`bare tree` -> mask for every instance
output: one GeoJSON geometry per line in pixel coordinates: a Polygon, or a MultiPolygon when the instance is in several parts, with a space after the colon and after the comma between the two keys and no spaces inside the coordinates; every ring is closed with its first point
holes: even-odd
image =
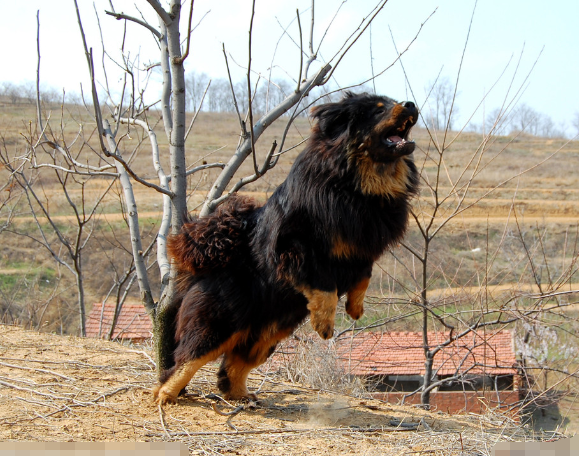
{"type": "Polygon", "coordinates": [[[7,98],[8,98],[11,103],[14,104],[18,101],[21,97],[20,91],[16,85],[10,82],[4,82],[2,85],[2,95],[7,98]]]}
{"type": "Polygon", "coordinates": [[[532,135],[538,135],[540,130],[541,118],[541,114],[529,106],[525,103],[520,103],[515,109],[512,118],[512,133],[519,132],[525,132],[532,135]]]}
{"type": "Polygon", "coordinates": [[[6,227],[8,232],[31,239],[48,252],[57,263],[68,270],[75,277],[78,309],[80,334],[85,335],[86,310],[84,278],[85,274],[83,253],[94,232],[97,211],[114,182],[114,180],[91,202],[87,201],[85,190],[90,176],[86,174],[84,179],[80,179],[67,168],[75,160],[66,142],[49,152],[56,143],[48,140],[28,145],[31,150],[45,150],[52,158],[51,163],[38,164],[33,155],[30,169],[15,167],[14,160],[10,159],[6,150],[0,155],[0,159],[11,175],[13,181],[22,191],[36,227],[35,233],[27,229],[23,231],[17,227],[6,227]],[[72,213],[66,220],[74,223],[63,225],[57,222],[50,205],[50,194],[44,190],[42,184],[38,184],[40,168],[52,169],[54,177],[72,213]]]}
{"type": "Polygon", "coordinates": [[[575,135],[579,135],[579,111],[577,111],[574,116],[572,122],[573,127],[575,130],[575,135]]]}
{"type": "MultiPolygon", "coordinates": [[[[186,99],[188,104],[187,108],[189,112],[196,112],[202,109],[204,96],[211,82],[209,77],[204,73],[191,72],[186,75],[185,83],[186,85],[186,99]]],[[[204,107],[208,107],[206,103],[204,107]]]]}
{"type": "Polygon", "coordinates": [[[452,130],[455,124],[455,120],[458,113],[458,108],[455,103],[456,95],[456,91],[454,86],[448,77],[444,77],[435,81],[426,88],[427,95],[425,108],[422,114],[423,122],[431,128],[439,131],[452,130]]]}

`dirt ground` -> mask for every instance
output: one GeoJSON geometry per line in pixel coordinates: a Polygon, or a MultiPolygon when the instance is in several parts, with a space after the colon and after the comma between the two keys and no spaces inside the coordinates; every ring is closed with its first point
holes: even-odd
{"type": "Polygon", "coordinates": [[[155,381],[155,367],[148,347],[129,347],[113,342],[34,332],[11,326],[0,325],[0,441],[180,441],[187,445],[191,454],[268,455],[272,454],[313,455],[355,454],[360,455],[406,454],[453,455],[492,455],[492,446],[498,441],[528,440],[529,433],[506,417],[492,415],[482,416],[450,416],[403,406],[394,406],[377,400],[312,389],[254,371],[250,379],[250,388],[259,392],[259,402],[255,404],[227,404],[216,397],[215,366],[205,367],[189,384],[189,394],[177,404],[161,409],[154,404],[149,390],[155,381]],[[221,414],[236,412],[228,417],[221,414]]]}

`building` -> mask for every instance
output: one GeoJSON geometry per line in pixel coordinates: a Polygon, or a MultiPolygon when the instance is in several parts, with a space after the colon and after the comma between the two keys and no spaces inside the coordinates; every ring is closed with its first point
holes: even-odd
{"type": "MultiPolygon", "coordinates": [[[[151,338],[153,333],[153,325],[151,319],[140,302],[125,302],[123,305],[113,332],[112,339],[119,340],[129,340],[136,343],[141,343],[151,338]]],[[[94,338],[106,338],[110,330],[115,308],[115,303],[95,303],[87,318],[86,325],[86,336],[94,338]]]]}
{"type": "MultiPolygon", "coordinates": [[[[512,337],[510,331],[486,332],[471,333],[457,340],[448,343],[449,333],[428,332],[429,349],[443,346],[434,357],[433,368],[433,381],[441,383],[431,391],[430,404],[432,409],[450,413],[483,413],[489,408],[507,411],[516,410],[519,402],[520,378],[512,337]]],[[[362,379],[366,387],[375,397],[392,403],[421,404],[420,392],[425,372],[425,358],[422,332],[393,332],[383,333],[363,332],[351,337],[343,337],[336,341],[333,352],[326,351],[322,356],[336,356],[336,361],[334,365],[344,373],[362,379]]],[[[300,341],[300,347],[291,339],[282,346],[269,364],[271,370],[280,370],[284,363],[291,363],[293,356],[311,352],[306,346],[322,343],[313,338],[300,341]]]]}

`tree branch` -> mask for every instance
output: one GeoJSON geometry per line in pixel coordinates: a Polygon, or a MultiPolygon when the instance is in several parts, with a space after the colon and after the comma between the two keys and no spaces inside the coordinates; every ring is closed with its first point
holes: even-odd
{"type": "Polygon", "coordinates": [[[156,12],[159,17],[167,27],[171,24],[173,20],[172,19],[170,15],[164,10],[161,4],[158,0],[146,0],[156,12]]]}
{"type": "MultiPolygon", "coordinates": [[[[325,77],[332,68],[328,63],[318,71],[317,74],[302,83],[298,92],[292,92],[287,98],[266,114],[255,124],[253,131],[256,141],[269,125],[290,109],[301,101],[313,88],[322,84],[325,77]]],[[[251,143],[246,139],[240,146],[225,167],[220,175],[216,180],[207,197],[199,216],[205,216],[211,213],[217,206],[214,201],[220,197],[238,169],[251,152],[251,143]]]]}
{"type": "Polygon", "coordinates": [[[191,29],[192,22],[193,8],[194,4],[194,0],[191,0],[191,6],[189,16],[187,31],[187,40],[186,49],[184,53],[181,57],[175,59],[175,63],[180,64],[182,64],[188,56],[189,55],[190,45],[190,40],[192,32],[192,27],[191,29]]]}
{"type": "Polygon", "coordinates": [[[111,16],[118,20],[124,20],[134,22],[148,29],[152,33],[159,39],[161,39],[161,32],[146,22],[137,18],[127,15],[123,13],[117,13],[105,10],[106,14],[111,16]]]}

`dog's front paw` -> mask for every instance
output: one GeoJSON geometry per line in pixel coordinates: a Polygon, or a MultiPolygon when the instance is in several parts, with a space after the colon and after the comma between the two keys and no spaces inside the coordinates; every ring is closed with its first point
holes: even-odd
{"type": "Polygon", "coordinates": [[[347,313],[352,319],[357,320],[363,316],[364,310],[364,305],[363,301],[364,295],[356,297],[358,298],[353,300],[348,297],[345,308],[347,313]]]}
{"type": "Polygon", "coordinates": [[[365,294],[369,284],[370,278],[364,278],[359,282],[351,289],[347,293],[346,311],[352,319],[357,320],[363,315],[364,311],[364,302],[365,294]]]}
{"type": "Polygon", "coordinates": [[[336,290],[330,292],[314,289],[304,288],[300,290],[308,300],[307,308],[310,312],[310,319],[313,329],[324,339],[329,339],[333,336],[334,328],[334,322],[338,298],[336,290]]]}
{"type": "Polygon", "coordinates": [[[322,319],[318,319],[316,314],[312,314],[310,319],[313,329],[319,334],[321,338],[325,340],[329,339],[333,336],[334,328],[334,322],[332,318],[332,320],[322,319]]]}

